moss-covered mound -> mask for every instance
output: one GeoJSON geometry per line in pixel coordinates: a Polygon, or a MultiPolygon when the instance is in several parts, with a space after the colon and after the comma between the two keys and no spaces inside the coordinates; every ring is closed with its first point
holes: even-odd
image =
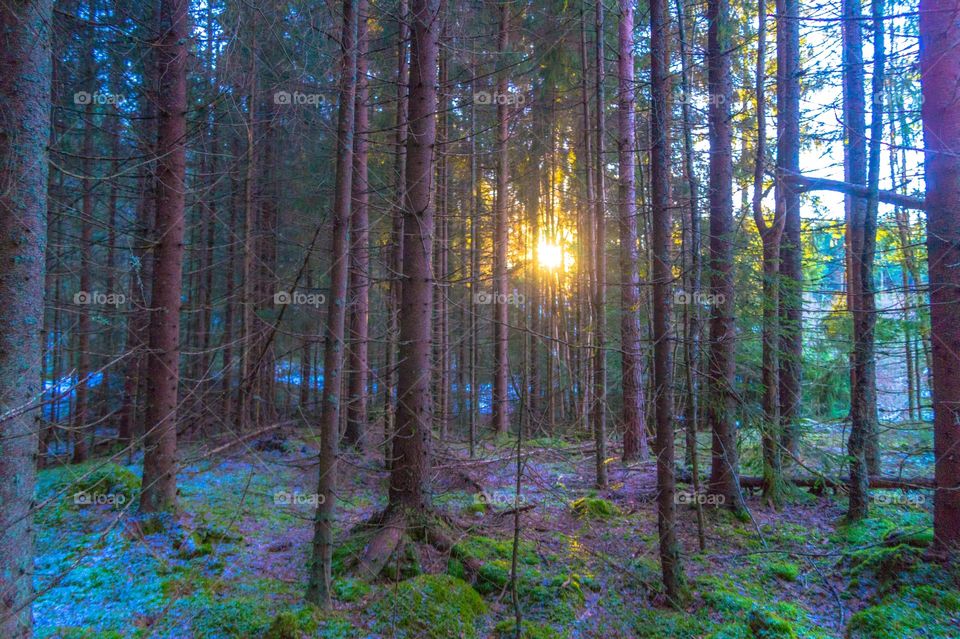
{"type": "Polygon", "coordinates": [[[606,520],[620,515],[621,511],[618,506],[606,500],[600,498],[586,497],[582,497],[571,502],[570,507],[574,514],[580,519],[597,520],[606,520]]]}
{"type": "Polygon", "coordinates": [[[477,622],[488,609],[480,595],[465,581],[449,575],[421,575],[401,582],[374,605],[372,610],[378,629],[387,632],[398,639],[474,639],[478,637],[477,622]]]}

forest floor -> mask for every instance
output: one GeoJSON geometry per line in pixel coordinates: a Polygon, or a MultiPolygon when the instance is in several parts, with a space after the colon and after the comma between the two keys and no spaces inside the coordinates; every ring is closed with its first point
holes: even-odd
{"type": "MultiPolygon", "coordinates": [[[[303,604],[311,540],[317,476],[315,439],[294,430],[267,435],[206,459],[202,448],[190,449],[178,478],[180,512],[162,519],[135,516],[140,468],[136,460],[102,458],[85,464],[52,468],[40,472],[37,497],[39,501],[36,620],[40,639],[192,638],[201,639],[387,638],[474,639],[512,637],[515,612],[509,584],[514,518],[515,457],[508,441],[486,444],[473,461],[459,448],[434,452],[432,504],[469,525],[457,530],[454,548],[446,555],[429,546],[412,546],[391,564],[392,578],[368,584],[347,574],[351,556],[362,552],[366,537],[350,531],[385,506],[386,476],[376,458],[346,458],[341,467],[333,612],[321,613],[303,604]],[[467,574],[465,564],[481,566],[467,574]]],[[[665,606],[658,565],[655,467],[653,461],[626,466],[611,460],[609,489],[593,489],[593,458],[585,444],[539,439],[524,447],[518,556],[518,598],[528,639],[649,637],[735,639],[960,637],[960,573],[927,562],[923,555],[933,536],[929,504],[900,493],[876,493],[870,519],[853,526],[843,525],[844,497],[795,492],[780,512],[762,506],[756,494],[747,497],[750,516],[739,520],[726,510],[704,506],[706,550],[699,552],[695,509],[687,503],[678,505],[678,526],[688,599],[682,611],[665,606]]]]}

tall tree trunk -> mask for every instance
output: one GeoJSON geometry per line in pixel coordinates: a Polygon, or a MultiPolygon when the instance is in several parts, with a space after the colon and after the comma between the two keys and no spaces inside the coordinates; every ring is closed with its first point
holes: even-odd
{"type": "Polygon", "coordinates": [[[799,34],[799,0],[776,0],[777,24],[777,164],[776,197],[784,212],[784,230],[780,248],[779,353],[779,396],[782,445],[792,456],[796,456],[798,447],[802,368],[802,287],[800,219],[800,195],[784,177],[800,171],[800,57],[799,34]]]}
{"type": "Polygon", "coordinates": [[[32,637],[33,562],[34,532],[32,511],[34,506],[35,460],[41,411],[19,412],[40,397],[42,374],[42,339],[44,298],[47,189],[47,144],[50,133],[50,109],[52,2],[48,0],[15,0],[0,4],[0,33],[4,33],[4,44],[0,54],[0,101],[4,106],[0,114],[0,258],[5,266],[0,271],[0,366],[0,439],[3,448],[0,461],[0,637],[27,639],[32,637]]]}
{"type": "Polygon", "coordinates": [[[670,252],[672,221],[670,201],[670,60],[670,35],[669,12],[666,0],[652,0],[650,5],[651,55],[651,168],[653,311],[653,329],[654,355],[653,378],[656,419],[655,455],[657,460],[658,524],[660,555],[663,579],[667,597],[673,605],[680,605],[682,570],[676,533],[676,492],[673,420],[673,336],[670,323],[672,302],[672,272],[670,252]]]}
{"type": "Polygon", "coordinates": [[[140,509],[146,513],[172,509],[176,503],[176,432],[179,374],[179,339],[184,227],[184,197],[186,116],[187,100],[186,72],[188,27],[188,0],[161,0],[159,19],[159,38],[156,45],[159,84],[158,107],[159,112],[156,222],[157,240],[154,265],[149,336],[150,351],[148,365],[145,449],[140,509]]]}
{"type": "MultiPolygon", "coordinates": [[[[710,396],[707,411],[713,435],[710,491],[722,496],[727,507],[740,511],[743,507],[738,477],[738,458],[736,428],[734,417],[735,340],[733,266],[733,243],[734,235],[732,189],[733,175],[730,103],[732,98],[730,33],[733,27],[730,17],[729,0],[709,0],[707,9],[708,29],[708,60],[710,163],[709,197],[710,217],[710,257],[712,305],[710,323],[710,349],[708,375],[710,396]]],[[[699,300],[686,300],[693,304],[699,300]]]]}
{"type": "Polygon", "coordinates": [[[507,72],[503,56],[507,53],[509,38],[509,3],[502,0],[499,4],[500,22],[497,46],[499,68],[496,93],[503,98],[497,99],[497,164],[493,271],[494,333],[494,364],[492,430],[499,435],[508,431],[510,407],[508,383],[509,371],[508,289],[507,262],[507,252],[509,241],[509,168],[508,149],[509,127],[509,106],[506,99],[508,89],[507,72]]]}
{"type": "Polygon", "coordinates": [[[591,419],[595,445],[596,487],[601,488],[607,487],[606,452],[606,348],[605,327],[606,283],[604,143],[605,125],[605,92],[604,21],[603,0],[595,0],[595,90],[596,106],[595,115],[596,129],[594,141],[596,145],[595,163],[596,179],[596,195],[593,212],[594,236],[592,252],[596,285],[594,289],[593,304],[595,339],[593,355],[593,400],[591,404],[591,419]]]}
{"type": "MultiPolygon", "coordinates": [[[[84,106],[81,168],[82,182],[79,259],[79,298],[75,295],[74,300],[78,308],[76,361],[77,365],[77,376],[75,408],[72,421],[73,463],[85,462],[89,454],[87,423],[91,366],[90,345],[91,331],[90,305],[95,302],[92,281],[94,206],[94,189],[97,182],[93,175],[93,137],[94,127],[92,99],[84,106]]],[[[96,46],[96,31],[90,26],[88,30],[83,72],[87,90],[90,95],[96,94],[98,90],[95,73],[94,53],[96,46]]],[[[87,2],[87,13],[91,25],[96,21],[96,6],[93,0],[87,2]]]]}
{"type": "Polygon", "coordinates": [[[960,261],[960,161],[955,152],[960,146],[960,110],[957,105],[960,95],[960,3],[956,0],[920,0],[920,64],[923,99],[922,116],[924,129],[928,263],[932,343],[935,470],[936,490],[934,497],[934,545],[937,550],[956,552],[960,546],[960,491],[956,490],[960,480],[960,375],[957,357],[960,352],[960,269],[955,268],[960,261]]]}
{"type": "Polygon", "coordinates": [[[391,438],[395,428],[398,341],[399,337],[399,316],[402,286],[401,274],[403,251],[403,210],[408,117],[407,95],[409,80],[408,54],[409,26],[408,21],[407,0],[400,0],[398,16],[397,79],[393,173],[395,177],[394,192],[395,203],[391,212],[392,220],[391,241],[392,249],[388,259],[389,269],[387,356],[385,365],[384,424],[384,456],[389,468],[391,453],[391,438]]]}
{"type": "Polygon", "coordinates": [[[359,0],[359,16],[357,38],[357,78],[353,167],[350,245],[349,300],[350,315],[349,324],[349,352],[346,432],[344,438],[347,445],[363,450],[367,418],[369,290],[369,220],[368,216],[369,192],[367,176],[369,113],[369,86],[367,75],[368,4],[366,0],[359,0]]]}
{"type": "Polygon", "coordinates": [[[432,300],[433,294],[432,241],[434,217],[432,153],[436,138],[438,31],[438,15],[437,0],[412,0],[410,10],[413,23],[410,55],[409,122],[406,159],[406,180],[404,204],[403,280],[400,333],[397,418],[389,490],[390,508],[423,508],[426,497],[424,489],[428,466],[432,408],[430,368],[432,329],[432,300]]]}
{"type": "Polygon", "coordinates": [[[620,7],[618,79],[619,83],[618,116],[619,202],[621,293],[621,332],[624,440],[623,461],[645,460],[648,454],[645,427],[645,411],[642,365],[643,360],[640,343],[641,333],[639,318],[639,268],[635,172],[635,119],[633,38],[634,20],[633,0],[619,0],[620,7]]]}
{"type": "MultiPolygon", "coordinates": [[[[845,241],[848,308],[852,314],[853,342],[850,358],[850,406],[851,428],[848,443],[848,454],[850,458],[850,491],[847,517],[852,520],[866,517],[868,509],[868,485],[867,442],[875,416],[875,402],[871,410],[870,396],[875,388],[875,379],[868,377],[870,368],[866,361],[864,290],[869,283],[863,281],[862,257],[864,248],[866,219],[866,200],[848,195],[845,199],[846,223],[846,237],[845,241]]],[[[845,133],[845,181],[856,185],[867,185],[867,169],[864,78],[864,68],[862,46],[862,18],[860,0],[844,0],[842,4],[843,112],[843,126],[845,133]]]]}
{"type": "Polygon", "coordinates": [[[324,350],[320,432],[321,440],[318,493],[321,500],[316,513],[306,600],[327,609],[331,607],[331,572],[338,460],[341,374],[343,366],[344,325],[348,278],[349,236],[352,185],[357,73],[358,0],[344,0],[341,39],[341,58],[336,169],[333,218],[332,259],[324,350]]]}
{"type": "Polygon", "coordinates": [[[763,261],[763,297],[762,358],[763,414],[761,425],[761,442],[763,462],[763,499],[770,506],[778,508],[782,505],[782,475],[780,425],[778,339],[779,276],[780,242],[785,218],[782,203],[776,203],[772,225],[766,223],[763,211],[763,186],[766,164],[766,117],[764,84],[766,72],[766,0],[758,0],[759,25],[756,70],[755,101],[757,108],[757,141],[755,155],[753,183],[752,214],[762,241],[763,261]]]}

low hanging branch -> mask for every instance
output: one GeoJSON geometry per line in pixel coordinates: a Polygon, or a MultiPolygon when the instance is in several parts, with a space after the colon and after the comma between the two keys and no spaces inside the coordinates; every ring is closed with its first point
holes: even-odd
{"type": "MultiPolygon", "coordinates": [[[[799,174],[788,174],[783,178],[796,192],[820,191],[824,190],[842,193],[856,197],[865,198],[870,197],[870,190],[868,186],[824,178],[812,177],[799,174]]],[[[878,190],[878,198],[880,202],[911,209],[925,210],[925,199],[909,196],[886,190],[878,190]]]]}

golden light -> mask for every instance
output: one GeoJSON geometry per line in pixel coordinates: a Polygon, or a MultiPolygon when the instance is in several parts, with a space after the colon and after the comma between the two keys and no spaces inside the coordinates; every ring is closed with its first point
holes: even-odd
{"type": "Polygon", "coordinates": [[[540,266],[545,269],[550,270],[554,270],[560,268],[564,265],[564,253],[563,248],[559,245],[550,243],[544,238],[540,238],[537,249],[537,258],[540,266]]]}

